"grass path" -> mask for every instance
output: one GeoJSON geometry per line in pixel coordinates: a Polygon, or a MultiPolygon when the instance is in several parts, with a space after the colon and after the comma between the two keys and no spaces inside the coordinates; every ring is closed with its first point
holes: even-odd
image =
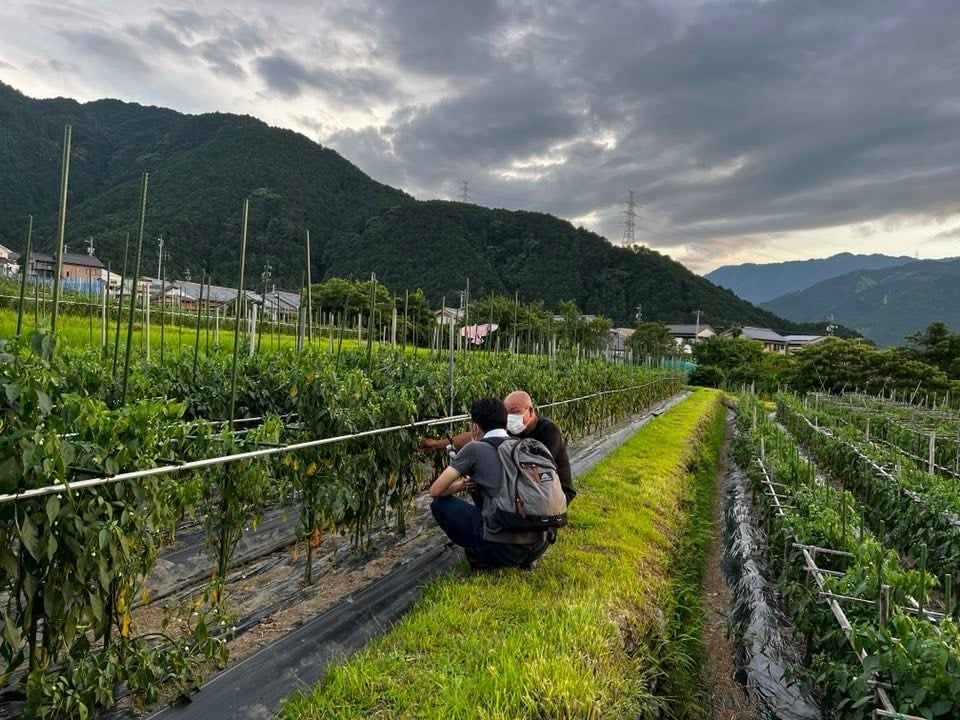
{"type": "Polygon", "coordinates": [[[725,427],[718,393],[700,389],[674,409],[649,423],[613,454],[578,481],[579,495],[571,511],[572,523],[532,572],[509,570],[465,576],[457,573],[432,584],[406,618],[357,655],[331,670],[316,688],[300,693],[285,703],[282,718],[484,718],[488,719],[682,717],[696,716],[701,640],[700,580],[709,539],[714,476],[725,427]]]}

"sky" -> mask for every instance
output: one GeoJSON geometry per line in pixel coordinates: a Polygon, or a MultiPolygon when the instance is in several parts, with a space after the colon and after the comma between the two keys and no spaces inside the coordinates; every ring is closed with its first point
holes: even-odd
{"type": "Polygon", "coordinates": [[[250,114],[276,126],[291,128],[340,153],[374,178],[423,199],[464,197],[483,206],[550,212],[619,243],[624,241],[629,192],[635,193],[634,239],[702,273],[724,264],[824,257],[841,251],[901,254],[924,258],[960,256],[960,4],[954,0],[671,0],[649,1],[479,0],[263,0],[7,2],[0,5],[0,80],[33,97],[114,98],[193,113],[218,111],[250,114]]]}

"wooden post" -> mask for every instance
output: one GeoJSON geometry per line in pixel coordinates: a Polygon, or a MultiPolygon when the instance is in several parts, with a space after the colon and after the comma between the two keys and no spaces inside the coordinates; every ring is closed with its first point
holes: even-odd
{"type": "Polygon", "coordinates": [[[150,293],[149,289],[143,293],[143,302],[144,306],[143,313],[144,324],[143,335],[145,342],[145,356],[148,363],[150,359],[150,293]]]}
{"type": "Polygon", "coordinates": [[[107,301],[109,289],[109,281],[111,273],[111,263],[108,262],[108,267],[107,282],[102,286],[101,307],[101,347],[104,357],[106,357],[107,339],[107,301]]]}
{"type": "Polygon", "coordinates": [[[147,173],[142,173],[141,183],[140,202],[138,225],[138,245],[132,281],[131,300],[126,343],[126,349],[121,400],[121,405],[125,404],[129,373],[129,366],[132,349],[133,326],[136,307],[136,298],[139,281],[139,273],[142,254],[142,244],[144,228],[146,203],[149,177],[147,173]]]}
{"type": "Polygon", "coordinates": [[[310,247],[310,235],[309,228],[306,232],[306,272],[307,294],[306,298],[307,304],[307,313],[308,329],[307,336],[310,343],[312,344],[313,340],[312,294],[311,256],[310,247]]]}
{"type": "Polygon", "coordinates": [[[53,286],[53,303],[51,319],[51,331],[54,352],[56,346],[59,303],[61,288],[61,278],[63,262],[65,226],[70,156],[72,133],[72,125],[66,125],[64,132],[64,144],[62,166],[60,203],[57,229],[56,252],[53,286]]]}
{"type": "Polygon", "coordinates": [[[879,621],[881,627],[886,627],[889,620],[889,596],[890,586],[887,584],[882,584],[879,600],[879,621]]]}
{"type": "Polygon", "coordinates": [[[16,334],[18,338],[21,335],[26,285],[29,272],[29,266],[31,251],[32,228],[33,220],[32,215],[28,215],[27,222],[27,227],[24,251],[22,255],[21,270],[22,275],[19,299],[17,325],[16,334]]]}
{"type": "MultiPolygon", "coordinates": [[[[240,260],[240,269],[237,290],[237,303],[234,326],[233,352],[229,422],[230,429],[234,430],[237,370],[239,346],[240,318],[240,302],[243,296],[246,246],[247,240],[249,203],[249,199],[245,198],[243,202],[242,216],[240,260]]],[[[221,568],[220,580],[224,580],[224,574],[225,568],[221,568]]]]}
{"type": "MultiPolygon", "coordinates": [[[[203,291],[205,276],[205,268],[203,268],[199,288],[197,303],[197,311],[194,354],[193,356],[192,375],[195,382],[196,377],[200,340],[200,333],[201,315],[203,303],[203,291]]],[[[207,348],[207,354],[209,354],[209,342],[207,348]]]]}

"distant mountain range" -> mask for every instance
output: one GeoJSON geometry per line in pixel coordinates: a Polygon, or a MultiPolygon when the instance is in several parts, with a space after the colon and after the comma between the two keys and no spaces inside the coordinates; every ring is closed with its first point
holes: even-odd
{"type": "Polygon", "coordinates": [[[915,261],[884,269],[860,270],[826,280],[800,291],[787,294],[763,304],[768,310],[793,321],[822,321],[830,318],[861,333],[881,346],[904,344],[904,337],[936,321],[941,321],[956,329],[960,328],[960,259],[915,261]]]}
{"type": "Polygon", "coordinates": [[[337,153],[291,131],[271,127],[253,117],[216,113],[195,116],[113,100],[79,103],[70,99],[34,100],[0,82],[0,243],[21,250],[27,213],[34,214],[34,249],[50,253],[54,244],[64,123],[73,124],[66,244],[77,252],[92,236],[98,257],[117,271],[122,263],[124,238],[134,231],[140,173],[150,172],[142,273],[157,273],[157,237],[162,233],[168,255],[167,276],[180,279],[189,268],[195,280],[203,267],[217,284],[232,285],[238,278],[242,199],[251,198],[246,276],[248,288],[258,288],[267,262],[277,286],[298,290],[305,273],[305,233],[310,230],[313,281],[334,276],[368,278],[372,272],[395,293],[421,288],[437,306],[443,296],[455,299],[469,277],[472,296],[503,294],[557,308],[561,300],[575,300],[583,312],[608,315],[617,323],[632,323],[640,306],[645,320],[692,322],[694,309],[706,310],[703,321],[718,327],[753,325],[791,331],[791,324],[694,274],[675,261],[649,249],[634,250],[615,246],[600,236],[543,213],[497,210],[456,202],[418,201],[401,191],[376,182],[337,153]]]}
{"type": "Polygon", "coordinates": [[[827,258],[764,264],[752,263],[722,266],[704,276],[713,283],[729,289],[742,298],[756,304],[765,303],[786,294],[803,290],[825,280],[860,270],[877,270],[913,262],[912,258],[905,256],[895,257],[878,254],[863,255],[844,252],[827,258]]]}

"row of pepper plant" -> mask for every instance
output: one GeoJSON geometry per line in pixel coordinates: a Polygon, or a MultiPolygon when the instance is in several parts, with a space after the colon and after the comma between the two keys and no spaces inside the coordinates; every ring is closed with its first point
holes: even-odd
{"type": "MultiPolygon", "coordinates": [[[[71,489],[75,481],[320,438],[349,434],[446,415],[451,405],[447,363],[440,358],[387,351],[375,353],[370,364],[363,352],[326,353],[315,350],[259,355],[243,360],[237,415],[258,415],[255,425],[233,427],[222,422],[229,404],[228,359],[211,355],[195,366],[189,354],[163,366],[134,366],[126,404],[120,406],[108,363],[88,353],[62,352],[52,360],[49,335],[38,333],[0,347],[0,494],[63,485],[63,492],[0,503],[0,597],[3,625],[0,642],[4,681],[25,697],[25,716],[86,716],[113,703],[121,689],[143,706],[156,702],[163,681],[184,687],[195,684],[204,661],[226,661],[222,590],[236,544],[266,507],[287,506],[299,513],[298,536],[310,553],[324,532],[342,532],[362,546],[376,529],[403,532],[407,507],[424,487],[425,458],[415,452],[423,431],[408,429],[247,461],[71,489]],[[147,601],[144,586],[159,552],[186,518],[202,521],[215,563],[204,603],[187,606],[179,617],[172,611],[161,631],[138,634],[132,608],[147,601]]],[[[473,354],[457,358],[453,412],[464,412],[477,395],[499,395],[522,386],[540,403],[592,394],[588,399],[557,406],[552,415],[571,438],[585,434],[680,391],[683,374],[611,365],[599,360],[556,366],[511,355],[473,354]]]]}
{"type": "Polygon", "coordinates": [[[960,480],[960,420],[950,420],[944,417],[934,418],[925,417],[924,411],[910,413],[907,408],[891,404],[870,407],[844,402],[835,396],[817,395],[814,399],[814,408],[830,418],[830,425],[844,425],[855,429],[860,438],[897,449],[906,455],[915,463],[946,477],[960,480]]]}
{"type": "Polygon", "coordinates": [[[960,710],[960,630],[952,590],[942,594],[940,578],[925,566],[925,552],[920,548],[922,562],[911,568],[914,558],[900,555],[888,545],[882,522],[876,535],[870,530],[872,506],[861,502],[840,483],[834,484],[818,475],[817,467],[800,452],[794,437],[758,411],[754,421],[754,399],[742,398],[738,414],[734,452],[737,463],[746,468],[758,505],[768,512],[769,531],[766,552],[794,624],[805,640],[805,664],[791,669],[793,678],[819,695],[823,706],[831,708],[840,718],[870,718],[876,705],[875,682],[885,683],[896,711],[929,718],[955,716],[960,710]],[[823,591],[863,602],[844,602],[843,608],[851,627],[848,635],[841,627],[807,571],[802,545],[839,551],[846,555],[813,552],[819,567],[827,571],[823,591]],[[773,512],[764,475],[764,469],[774,483],[784,509],[782,516],[773,512]],[[890,615],[881,622],[878,610],[882,586],[889,587],[890,615]],[[919,608],[935,608],[946,616],[933,623],[919,608]],[[858,654],[863,649],[867,654],[862,663],[858,654]]]}
{"type": "Polygon", "coordinates": [[[909,552],[920,543],[925,543],[935,564],[956,577],[960,574],[960,490],[956,482],[927,472],[908,456],[892,448],[865,441],[856,429],[837,423],[831,415],[810,405],[806,407],[794,396],[780,395],[777,404],[778,417],[788,429],[813,455],[820,464],[871,509],[870,516],[875,522],[883,521],[887,527],[890,541],[904,552],[909,552]]]}

